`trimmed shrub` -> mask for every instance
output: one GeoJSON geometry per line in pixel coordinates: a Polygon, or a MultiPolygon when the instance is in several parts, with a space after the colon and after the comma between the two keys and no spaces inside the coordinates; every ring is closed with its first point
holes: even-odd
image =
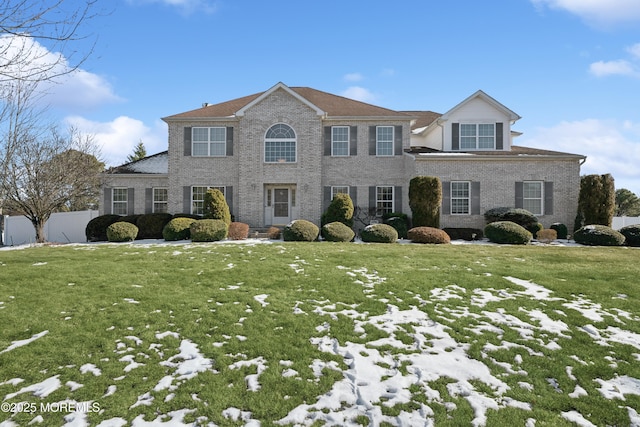
{"type": "Polygon", "coordinates": [[[566,225],[561,223],[555,223],[550,226],[550,229],[555,230],[557,234],[557,238],[560,239],[567,239],[568,237],[568,229],[566,225]]]}
{"type": "Polygon", "coordinates": [[[173,215],[173,218],[187,218],[199,220],[199,219],[203,219],[202,215],[193,214],[189,213],[178,213],[173,215]]]}
{"type": "Polygon", "coordinates": [[[89,221],[85,229],[85,234],[87,241],[91,242],[102,241],[107,241],[107,227],[122,218],[121,216],[113,214],[107,214],[105,215],[97,216],[89,221]]]}
{"type": "Polygon", "coordinates": [[[267,231],[268,238],[271,239],[276,240],[280,239],[282,234],[282,230],[280,228],[273,226],[271,226],[267,231]]]}
{"type": "Polygon", "coordinates": [[[392,243],[396,242],[398,238],[398,234],[396,230],[391,226],[386,224],[372,224],[365,227],[361,232],[361,238],[363,242],[376,243],[392,243]]]}
{"type": "Polygon", "coordinates": [[[423,176],[418,176],[410,179],[409,194],[409,205],[412,210],[413,226],[426,226],[439,228],[440,218],[440,205],[442,201],[442,185],[439,177],[423,176]]]}
{"type": "Polygon", "coordinates": [[[142,215],[138,218],[136,224],[139,229],[139,234],[138,238],[143,239],[159,239],[163,238],[163,230],[165,226],[173,217],[170,213],[152,213],[142,215]]]}
{"type": "Polygon", "coordinates": [[[193,218],[181,217],[176,217],[169,221],[164,227],[162,232],[163,238],[167,241],[187,240],[191,238],[190,229],[191,224],[197,220],[193,218]]]}
{"type": "Polygon", "coordinates": [[[580,189],[578,203],[578,214],[581,218],[581,222],[580,226],[589,225],[600,225],[611,226],[616,207],[615,198],[615,185],[613,177],[609,174],[599,175],[598,174],[581,176],[580,189]]]}
{"type": "Polygon", "coordinates": [[[233,222],[229,225],[228,234],[228,238],[234,240],[243,240],[247,239],[249,232],[249,225],[245,223],[237,222],[233,222]]]}
{"type": "Polygon", "coordinates": [[[227,203],[225,197],[221,191],[217,189],[208,189],[204,196],[203,209],[203,218],[208,219],[213,219],[222,220],[228,227],[231,222],[231,216],[228,204],[227,203]]]}
{"type": "Polygon", "coordinates": [[[319,233],[319,228],[314,224],[309,221],[299,219],[291,222],[291,223],[284,227],[282,233],[284,241],[307,241],[309,242],[317,240],[319,233]]]}
{"type": "Polygon", "coordinates": [[[593,246],[620,246],[624,244],[625,240],[625,236],[619,232],[607,226],[598,224],[593,224],[584,226],[575,232],[573,236],[576,243],[593,246]]]}
{"type": "Polygon", "coordinates": [[[471,228],[444,228],[443,230],[449,235],[451,240],[463,240],[467,241],[480,240],[483,238],[483,230],[479,229],[471,228]]]}
{"type": "Polygon", "coordinates": [[[541,223],[537,222],[539,223],[532,224],[526,227],[525,227],[528,231],[532,233],[533,236],[536,236],[538,232],[544,230],[544,226],[541,223]]]}
{"type": "Polygon", "coordinates": [[[327,209],[328,210],[321,215],[321,225],[323,225],[334,222],[341,222],[351,229],[353,226],[353,222],[354,206],[351,198],[348,194],[338,193],[332,200],[327,209]]]}
{"type": "Polygon", "coordinates": [[[542,229],[544,230],[539,230],[536,234],[536,238],[539,242],[544,243],[549,243],[557,239],[557,234],[556,230],[552,229],[542,229]]]}
{"type": "Polygon", "coordinates": [[[349,242],[353,240],[355,236],[354,232],[351,228],[339,221],[335,221],[322,226],[321,231],[323,238],[328,241],[337,242],[349,242]]]}
{"type": "Polygon", "coordinates": [[[521,226],[530,231],[537,231],[540,229],[538,223],[538,218],[530,212],[521,208],[498,207],[486,211],[484,215],[486,222],[489,223],[501,221],[506,221],[513,222],[521,226]]]}
{"type": "Polygon", "coordinates": [[[640,227],[639,223],[634,225],[631,225],[623,227],[619,231],[625,238],[625,245],[635,247],[640,247],[640,227]]]}
{"type": "Polygon", "coordinates": [[[415,243],[432,244],[445,244],[450,243],[451,240],[449,235],[443,230],[437,228],[429,227],[414,227],[408,231],[408,237],[411,241],[415,243]]]}
{"type": "Polygon", "coordinates": [[[113,223],[107,227],[106,231],[108,242],[122,242],[133,241],[138,234],[139,230],[137,226],[131,223],[123,221],[119,221],[113,223]]]}
{"type": "Polygon", "coordinates": [[[129,223],[137,226],[137,222],[142,215],[140,214],[133,214],[129,215],[126,215],[119,218],[118,222],[127,222],[129,223]]]}
{"type": "Polygon", "coordinates": [[[217,219],[203,219],[201,220],[197,220],[191,223],[190,227],[191,239],[194,242],[210,242],[223,240],[227,237],[228,231],[228,225],[223,220],[217,219]]]}
{"type": "Polygon", "coordinates": [[[407,238],[407,232],[409,228],[409,221],[407,215],[403,213],[389,213],[382,216],[384,223],[393,227],[398,233],[398,237],[403,239],[407,238]]]}
{"type": "Polygon", "coordinates": [[[522,226],[511,221],[497,221],[489,224],[485,227],[484,232],[485,236],[492,242],[500,244],[529,244],[532,238],[532,234],[522,226]]]}

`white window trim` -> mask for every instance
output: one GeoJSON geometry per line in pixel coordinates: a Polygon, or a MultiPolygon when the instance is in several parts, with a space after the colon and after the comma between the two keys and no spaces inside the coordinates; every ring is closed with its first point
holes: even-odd
{"type": "Polygon", "coordinates": [[[333,199],[337,194],[342,193],[349,195],[350,193],[350,186],[345,185],[341,185],[339,186],[331,186],[331,200],[333,200],[333,199]],[[346,193],[345,191],[337,191],[337,189],[346,189],[346,193]]]}
{"type": "Polygon", "coordinates": [[[114,213],[116,212],[115,205],[116,203],[120,204],[124,204],[125,209],[123,214],[118,213],[118,215],[127,215],[129,210],[128,189],[127,187],[115,187],[112,189],[111,206],[111,212],[114,213]],[[115,198],[115,191],[117,190],[124,190],[125,198],[125,200],[121,201],[116,201],[115,198]]]}
{"type": "MultiPolygon", "coordinates": [[[[350,156],[350,130],[351,132],[350,126],[332,126],[331,129],[331,156],[336,157],[346,157],[350,156]],[[345,154],[335,154],[334,145],[335,141],[334,140],[334,135],[333,130],[336,128],[346,128],[347,130],[347,141],[346,139],[347,153],[345,154]]],[[[339,142],[343,142],[345,141],[341,141],[339,142]]]]}
{"type": "Polygon", "coordinates": [[[390,125],[385,125],[383,126],[376,126],[376,156],[379,157],[393,157],[394,155],[395,133],[395,127],[390,125]],[[391,128],[392,132],[391,133],[391,153],[389,154],[380,154],[379,145],[380,141],[378,139],[378,129],[381,128],[391,128]]]}
{"type": "MultiPolygon", "coordinates": [[[[203,185],[192,185],[191,188],[191,214],[194,214],[194,206],[195,202],[204,202],[204,198],[202,199],[197,199],[199,200],[194,199],[194,188],[206,188],[205,192],[210,189],[216,189],[220,190],[225,197],[226,198],[226,190],[225,186],[221,186],[209,185],[211,186],[203,185]]],[[[198,215],[203,215],[201,214],[195,214],[198,215]]]]}
{"type": "Polygon", "coordinates": [[[264,157],[264,163],[273,164],[290,164],[297,163],[298,150],[297,143],[297,134],[293,128],[293,127],[285,123],[275,123],[268,128],[265,134],[263,145],[264,157]],[[295,156],[292,161],[288,161],[285,159],[267,160],[267,151],[266,147],[268,142],[294,142],[295,156]],[[266,134],[276,125],[285,125],[291,129],[295,136],[294,138],[267,138],[266,134]]]}
{"type": "Polygon", "coordinates": [[[220,126],[204,127],[193,127],[191,131],[192,132],[191,139],[191,145],[192,143],[191,152],[193,157],[226,157],[227,131],[226,127],[220,126]],[[196,129],[207,129],[208,135],[208,141],[195,141],[193,136],[196,129]],[[224,141],[211,141],[210,137],[211,133],[211,129],[224,129],[224,141]],[[224,145],[224,154],[215,155],[211,154],[211,144],[220,144],[224,145]],[[207,154],[195,154],[196,152],[194,145],[197,144],[205,144],[206,142],[207,148],[207,154]]]}
{"type": "Polygon", "coordinates": [[[385,212],[380,208],[378,208],[378,203],[381,202],[387,203],[390,200],[383,200],[378,198],[379,192],[378,194],[379,189],[384,188],[391,188],[391,209],[389,213],[395,212],[395,187],[391,185],[382,185],[380,186],[376,186],[376,216],[381,217],[385,212]]]}
{"type": "Polygon", "coordinates": [[[496,141],[497,137],[496,132],[496,123],[488,121],[480,121],[478,122],[460,123],[459,138],[459,150],[464,151],[464,150],[479,151],[496,150],[496,141]],[[482,125],[491,125],[493,128],[493,143],[492,147],[482,148],[479,147],[480,133],[478,128],[482,125]],[[476,130],[475,137],[475,143],[474,148],[463,147],[462,140],[463,137],[462,132],[462,126],[466,126],[468,125],[474,125],[476,130]]]}
{"type": "Polygon", "coordinates": [[[522,203],[525,210],[525,200],[540,200],[540,212],[534,212],[528,209],[533,215],[538,216],[543,216],[545,211],[545,205],[544,207],[545,199],[545,192],[544,194],[545,188],[544,181],[535,180],[523,181],[522,198],[522,203]],[[533,184],[531,183],[540,184],[540,198],[529,198],[525,197],[525,190],[524,188],[526,184],[533,184]]]}
{"type": "Polygon", "coordinates": [[[471,215],[471,208],[472,190],[471,181],[451,181],[449,185],[450,185],[449,192],[450,196],[449,205],[450,205],[449,210],[450,210],[449,214],[456,216],[466,216],[471,215]],[[453,213],[454,203],[454,199],[458,200],[465,199],[461,197],[454,197],[453,188],[453,183],[466,183],[468,186],[467,209],[467,213],[453,213]]]}
{"type": "Polygon", "coordinates": [[[152,212],[157,213],[155,212],[159,212],[156,209],[156,204],[163,204],[167,207],[166,208],[163,212],[168,212],[168,187],[153,187],[152,190],[152,212]],[[163,201],[156,201],[156,190],[166,190],[167,194],[167,199],[163,201]]]}

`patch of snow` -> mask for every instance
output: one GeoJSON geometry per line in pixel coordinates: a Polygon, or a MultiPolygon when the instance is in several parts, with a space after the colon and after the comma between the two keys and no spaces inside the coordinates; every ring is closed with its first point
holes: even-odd
{"type": "Polygon", "coordinates": [[[1,351],[0,350],[0,354],[1,354],[26,345],[46,335],[50,331],[46,330],[36,334],[35,334],[31,337],[27,339],[22,340],[12,341],[11,345],[5,349],[1,351]]]}
{"type": "Polygon", "coordinates": [[[25,393],[32,393],[36,396],[42,398],[46,397],[61,387],[61,382],[58,374],[39,383],[34,384],[21,388],[18,392],[7,394],[3,400],[8,400],[18,395],[25,393]]]}
{"type": "Polygon", "coordinates": [[[595,379],[601,386],[599,390],[602,396],[608,399],[619,399],[624,401],[625,399],[624,395],[627,394],[640,395],[640,380],[632,377],[624,376],[616,377],[610,380],[595,379]]]}
{"type": "Polygon", "coordinates": [[[270,295],[265,294],[262,294],[254,296],[254,298],[257,302],[261,304],[262,307],[265,307],[270,304],[266,302],[266,298],[270,295]]]}
{"type": "Polygon", "coordinates": [[[598,427],[589,421],[581,414],[577,411],[573,410],[571,411],[563,412],[561,414],[563,418],[576,424],[581,427],[598,427]]]}

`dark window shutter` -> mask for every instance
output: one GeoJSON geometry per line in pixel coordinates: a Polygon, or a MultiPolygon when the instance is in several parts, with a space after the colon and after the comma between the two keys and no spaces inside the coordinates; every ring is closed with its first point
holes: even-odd
{"type": "Polygon", "coordinates": [[[183,128],[184,134],[184,156],[191,156],[192,154],[192,142],[191,137],[192,131],[191,133],[192,128],[190,127],[185,127],[183,128]]]}
{"type": "Polygon", "coordinates": [[[450,192],[451,186],[450,182],[442,182],[442,209],[441,213],[444,215],[450,215],[451,211],[451,207],[450,192]]]}
{"type": "Polygon", "coordinates": [[[403,155],[403,138],[402,131],[403,127],[401,126],[395,126],[394,129],[394,155],[403,155]]]}
{"type": "Polygon", "coordinates": [[[371,155],[375,156],[377,151],[376,146],[376,138],[377,140],[376,131],[376,126],[370,126],[369,129],[368,142],[369,140],[369,155],[371,155]]]}
{"type": "Polygon", "coordinates": [[[152,213],[153,211],[153,189],[151,188],[145,188],[145,213],[152,213]]]}
{"type": "Polygon", "coordinates": [[[231,213],[233,212],[233,186],[226,186],[225,189],[225,198],[231,213]]]}
{"type": "Polygon", "coordinates": [[[552,215],[554,212],[553,202],[554,198],[553,191],[553,182],[544,182],[544,215],[552,215]]]}
{"type": "Polygon", "coordinates": [[[349,194],[351,199],[354,206],[354,209],[357,205],[357,187],[355,186],[350,186],[349,189],[349,194]]]}
{"type": "Polygon", "coordinates": [[[515,208],[523,208],[523,182],[516,182],[515,185],[515,208]]]}
{"type": "Polygon", "coordinates": [[[499,122],[500,123],[496,123],[496,150],[502,150],[504,149],[503,138],[503,123],[499,122]]]}
{"type": "Polygon", "coordinates": [[[184,186],[183,189],[183,213],[188,213],[188,214],[192,213],[191,210],[192,203],[191,198],[191,187],[189,186],[184,186]]]}
{"type": "Polygon", "coordinates": [[[234,128],[232,127],[227,127],[226,130],[226,156],[233,156],[234,148],[234,128]]]}
{"type": "Polygon", "coordinates": [[[459,127],[459,123],[452,123],[452,151],[456,151],[460,150],[460,146],[459,127]]]}
{"type": "Polygon", "coordinates": [[[471,183],[471,215],[480,215],[480,182],[475,181],[471,183]]]}
{"type": "Polygon", "coordinates": [[[331,186],[324,186],[323,191],[323,202],[322,204],[323,208],[323,212],[325,212],[328,208],[328,207],[331,202],[331,186]]]}
{"type": "Polygon", "coordinates": [[[357,154],[357,141],[358,143],[357,136],[357,126],[350,126],[350,156],[356,156],[357,154]]]}
{"type": "Polygon", "coordinates": [[[132,215],[135,214],[135,206],[134,201],[135,203],[134,196],[135,192],[134,188],[128,188],[127,201],[128,211],[128,215],[132,215]]]}
{"type": "Polygon", "coordinates": [[[403,202],[402,193],[402,186],[395,186],[394,189],[394,212],[402,213],[402,200],[403,202]]]}
{"type": "Polygon", "coordinates": [[[332,139],[331,141],[332,133],[332,127],[330,126],[325,126],[324,129],[324,133],[323,137],[324,141],[324,156],[331,156],[332,152],[332,139]]]}
{"type": "Polygon", "coordinates": [[[375,213],[376,207],[377,209],[376,196],[376,186],[370,186],[369,189],[369,208],[373,210],[375,213]]]}
{"type": "Polygon", "coordinates": [[[104,214],[111,214],[112,212],[112,188],[104,188],[104,204],[103,208],[104,214]]]}

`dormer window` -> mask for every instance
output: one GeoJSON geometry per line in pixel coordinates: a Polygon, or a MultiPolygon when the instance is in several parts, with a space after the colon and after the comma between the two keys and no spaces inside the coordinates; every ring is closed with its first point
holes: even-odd
{"type": "Polygon", "coordinates": [[[495,124],[491,123],[492,124],[460,124],[460,150],[492,150],[496,148],[495,140],[496,140],[495,124]]]}

